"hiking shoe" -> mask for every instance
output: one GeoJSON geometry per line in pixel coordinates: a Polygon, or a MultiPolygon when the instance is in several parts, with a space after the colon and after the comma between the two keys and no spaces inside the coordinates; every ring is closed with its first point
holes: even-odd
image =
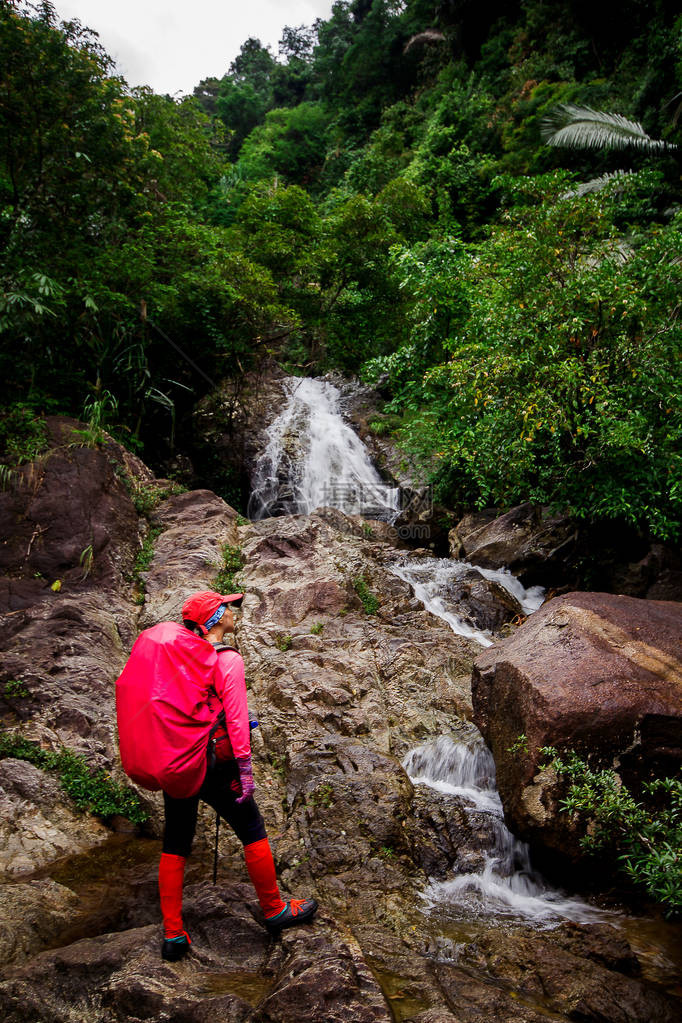
{"type": "Polygon", "coordinates": [[[315,899],[309,899],[299,900],[293,899],[285,903],[284,909],[277,916],[265,918],[265,924],[269,932],[274,935],[278,934],[282,929],[305,924],[310,921],[318,909],[318,905],[315,899]]]}
{"type": "Polygon", "coordinates": [[[169,939],[164,939],[162,947],[162,959],[166,961],[173,962],[179,961],[185,957],[189,949],[191,943],[188,934],[184,933],[176,937],[169,939]]]}

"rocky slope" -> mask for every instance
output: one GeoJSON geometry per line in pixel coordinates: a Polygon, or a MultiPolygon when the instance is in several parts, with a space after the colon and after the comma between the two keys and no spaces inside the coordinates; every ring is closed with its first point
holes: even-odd
{"type": "Polygon", "coordinates": [[[271,942],[263,929],[235,839],[222,829],[218,885],[210,884],[212,827],[210,814],[202,817],[187,880],[186,917],[194,942],[189,960],[175,966],[159,960],[160,926],[155,883],[159,798],[144,797],[151,817],[142,835],[114,834],[106,823],[78,812],[51,774],[15,758],[0,760],[0,790],[8,821],[0,835],[4,881],[0,889],[3,966],[0,995],[7,1021],[206,1021],[216,1018],[263,1023],[399,1020],[403,1023],[537,1023],[550,1019],[649,1023],[679,1018],[679,999],[665,992],[623,939],[609,925],[564,925],[545,931],[483,918],[457,922],[424,911],[421,895],[429,875],[443,878],[481,855],[481,833],[458,797],[413,786],[400,763],[405,751],[431,736],[457,732],[471,712],[470,668],[479,649],[427,613],[406,584],[388,570],[395,552],[382,527],[330,511],[238,526],[236,513],[208,490],[162,497],[167,490],[111,443],[102,449],[58,448],[40,465],[24,469],[15,491],[0,495],[0,512],[13,537],[5,553],[2,627],[4,728],[23,732],[48,749],[65,745],[117,775],[112,686],[139,628],[176,615],[187,593],[210,584],[221,562],[223,544],[242,548],[246,596],[237,637],[246,660],[252,706],[261,723],[253,738],[258,800],[269,828],[283,887],[294,895],[315,894],[322,906],[315,924],[271,942]],[[159,529],[152,560],[141,572],[146,597],[141,606],[133,557],[151,526],[159,529]],[[45,557],[50,537],[59,537],[41,578],[35,581],[32,557],[45,557]],[[85,578],[80,554],[93,537],[94,557],[85,578]],[[58,570],[61,590],[49,589],[58,570]],[[25,545],[38,529],[28,556],[25,545]]]}

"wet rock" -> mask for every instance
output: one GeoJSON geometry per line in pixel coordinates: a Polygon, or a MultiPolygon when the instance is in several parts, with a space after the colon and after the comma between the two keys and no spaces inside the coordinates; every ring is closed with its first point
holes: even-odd
{"type": "Polygon", "coordinates": [[[78,897],[68,888],[47,879],[0,885],[0,967],[25,958],[33,952],[42,948],[51,942],[58,931],[65,926],[78,904],[78,897]]]}
{"type": "MultiPolygon", "coordinates": [[[[111,441],[112,451],[66,444],[52,448],[34,462],[16,469],[12,488],[0,493],[0,573],[7,578],[0,592],[6,601],[0,609],[9,611],[28,606],[38,599],[53,599],[50,585],[58,580],[62,588],[78,591],[93,584],[121,591],[127,587],[125,578],[132,570],[138,547],[137,516],[127,489],[115,468],[123,464],[122,448],[111,441]],[[32,580],[32,584],[20,586],[8,580],[32,580]]],[[[83,424],[68,420],[52,420],[52,433],[62,437],[83,424]]]]}
{"type": "Polygon", "coordinates": [[[193,591],[213,588],[215,578],[223,562],[223,545],[238,547],[237,512],[210,491],[199,490],[169,497],[161,503],[154,514],[153,523],[162,530],[154,542],[154,555],[149,569],[141,574],[145,585],[144,605],[140,618],[140,628],[147,628],[161,621],[180,620],[182,605],[193,591]]]}
{"type": "Polygon", "coordinates": [[[287,774],[287,802],[295,826],[288,829],[288,840],[280,840],[277,847],[278,860],[283,867],[295,865],[304,858],[312,877],[318,877],[364,865],[371,856],[379,854],[393,858],[406,850],[405,823],[410,807],[412,786],[400,764],[394,759],[362,745],[347,741],[330,739],[323,743],[299,745],[289,758],[287,774]]]}
{"type": "Polygon", "coordinates": [[[342,936],[318,925],[310,928],[310,934],[284,932],[282,943],[285,957],[282,969],[272,991],[258,1008],[256,1019],[260,1023],[298,1023],[302,1019],[327,1023],[346,1023],[350,1020],[359,1023],[390,1023],[392,1016],[387,1007],[379,987],[363,957],[360,947],[349,930],[342,936]]]}
{"type": "Polygon", "coordinates": [[[61,789],[55,776],[26,762],[13,759],[0,760],[0,881],[30,873],[60,857],[85,850],[105,841],[108,833],[103,825],[91,818],[78,814],[61,789]]]}
{"type": "Polygon", "coordinates": [[[451,557],[469,561],[474,564],[493,569],[506,567],[526,585],[557,585],[569,568],[577,539],[577,531],[574,523],[565,516],[552,515],[546,510],[531,504],[523,504],[500,516],[493,510],[467,514],[449,533],[451,557]]]}
{"type": "Polygon", "coordinates": [[[197,451],[201,461],[226,466],[237,478],[244,474],[247,481],[251,478],[258,457],[265,447],[266,429],[278,415],[287,398],[285,383],[286,375],[276,363],[265,361],[258,370],[223,381],[217,389],[200,402],[194,415],[194,426],[197,437],[197,451]]]}
{"type": "MultiPolygon", "coordinates": [[[[35,867],[68,851],[61,828],[85,851],[54,867],[54,882],[17,881],[12,875],[4,893],[28,926],[13,945],[32,957],[4,968],[0,988],[4,1017],[10,1021],[115,1023],[136,1020],[212,1023],[216,1018],[253,1023],[398,1019],[423,1023],[525,1021],[611,1018],[596,995],[596,977],[607,974],[603,989],[614,993],[622,977],[640,983],[629,950],[588,934],[564,934],[535,980],[525,981],[520,960],[503,956],[502,937],[516,932],[500,929],[500,946],[483,940],[495,922],[478,922],[479,941],[444,932],[419,898],[428,877],[481,869],[487,842],[485,814],[471,812],[451,797],[413,787],[399,763],[408,748],[430,737],[456,730],[457,715],[470,715],[470,669],[479,646],[455,636],[444,623],[425,612],[407,585],[389,572],[396,541],[385,529],[339,513],[287,517],[237,528],[234,511],[209,492],[170,497],[149,515],[163,527],[148,574],[143,624],[176,615],[186,591],[212,584],[222,542],[243,547],[246,596],[237,636],[246,660],[250,704],[262,723],[253,738],[257,792],[286,894],[317,897],[322,907],[314,924],[270,942],[246,875],[238,839],[221,828],[219,886],[209,884],[213,815],[203,810],[187,876],[184,919],[193,937],[192,955],[177,966],[163,963],[154,865],[159,845],[115,837],[93,850],[97,822],[74,815],[53,777],[20,762],[5,761],[0,770],[4,811],[0,847],[35,867]],[[61,893],[59,882],[76,890],[80,901],[69,926],[63,929],[61,893]],[[64,947],[33,955],[52,925],[64,947]],[[572,1008],[584,963],[589,993],[572,1008]],[[358,580],[379,603],[374,610],[359,593],[358,580]]],[[[5,722],[14,726],[21,717],[28,735],[51,749],[65,742],[98,767],[116,764],[113,683],[138,630],[137,610],[115,582],[45,596],[2,620],[3,678],[24,680],[30,694],[4,701],[5,722]]],[[[27,585],[31,580],[11,577],[11,586],[27,585]]],[[[523,955],[536,956],[531,942],[523,955]]]]}
{"type": "Polygon", "coordinates": [[[682,616],[677,604],[603,594],[573,593],[554,599],[533,615],[516,633],[478,656],[473,673],[474,719],[495,756],[499,791],[511,829],[524,838],[576,859],[580,857],[577,836],[567,815],[558,812],[554,772],[537,770],[542,758],[538,750],[546,745],[575,750],[604,765],[615,765],[626,782],[637,787],[653,774],[674,774],[682,761],[682,663],[679,658],[682,639],[682,616]],[[528,752],[509,751],[523,734],[528,752]]]}
{"type": "MultiPolygon", "coordinates": [[[[463,952],[459,962],[507,982],[520,1000],[535,1002],[538,1008],[560,1013],[562,1017],[599,1023],[671,1023],[678,1018],[678,1008],[672,1000],[631,976],[634,958],[627,945],[607,926],[587,928],[585,937],[580,932],[584,929],[568,924],[547,935],[519,928],[507,933],[489,931],[463,952]]],[[[457,1007],[462,995],[452,989],[452,1005],[457,1007]]],[[[447,983],[448,968],[441,968],[441,977],[447,983]]]]}
{"type": "Polygon", "coordinates": [[[520,604],[512,594],[496,581],[487,579],[473,568],[448,583],[443,595],[449,603],[457,605],[457,613],[474,627],[493,632],[499,631],[504,625],[524,615],[520,604]]]}
{"type": "Polygon", "coordinates": [[[475,833],[459,799],[416,785],[406,828],[406,837],[410,844],[412,858],[428,877],[440,879],[483,866],[474,851],[476,846],[475,833]]]}
{"type": "Polygon", "coordinates": [[[611,588],[618,593],[655,600],[669,600],[682,601],[682,558],[679,551],[673,550],[660,544],[653,544],[644,557],[637,561],[633,561],[615,566],[611,580],[611,588]]]}
{"type": "Polygon", "coordinates": [[[232,885],[217,889],[188,887],[184,916],[194,939],[190,955],[179,964],[166,964],[160,959],[161,931],[156,925],[86,939],[54,951],[43,953],[24,966],[8,970],[0,987],[7,1023],[28,1022],[64,1023],[79,1018],[111,1023],[142,1019],[160,1023],[168,1019],[205,1023],[216,1018],[257,1023],[294,1023],[304,1018],[314,1023],[351,1020],[387,1022],[391,1019],[378,988],[352,935],[323,920],[284,936],[282,941],[274,944],[253,916],[252,891],[245,885],[232,885]]]}

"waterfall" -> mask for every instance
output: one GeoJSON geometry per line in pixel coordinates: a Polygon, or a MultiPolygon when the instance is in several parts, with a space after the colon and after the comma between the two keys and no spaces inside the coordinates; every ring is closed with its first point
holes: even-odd
{"type": "Polygon", "coordinates": [[[465,621],[456,611],[456,604],[448,603],[447,594],[448,584],[467,572],[474,570],[486,579],[497,582],[519,602],[525,614],[529,614],[541,607],[544,597],[544,588],[537,586],[527,589],[506,569],[491,570],[452,559],[422,558],[399,562],[387,567],[397,576],[411,585],[416,596],[424,605],[427,610],[447,623],[455,634],[473,639],[484,647],[492,645],[494,639],[490,633],[476,628],[465,621]]]}
{"type": "Polygon", "coordinates": [[[286,383],[289,395],[284,407],[269,428],[267,445],[256,465],[248,510],[249,518],[259,519],[278,514],[307,514],[322,506],[335,507],[347,513],[394,522],[399,512],[399,490],[383,483],[359,437],[343,420],[340,409],[340,392],[328,381],[306,378],[290,378],[286,383]]]}
{"type": "Polygon", "coordinates": [[[492,755],[476,728],[471,724],[468,739],[456,742],[449,736],[442,736],[410,751],[402,763],[412,782],[458,798],[473,822],[483,820],[491,846],[485,851],[482,868],[444,881],[430,880],[422,895],[428,908],[450,909],[460,917],[509,917],[526,919],[540,925],[553,926],[565,919],[583,923],[604,916],[604,912],[553,888],[532,868],[528,846],[515,838],[505,825],[500,797],[496,789],[495,766],[492,755]]]}

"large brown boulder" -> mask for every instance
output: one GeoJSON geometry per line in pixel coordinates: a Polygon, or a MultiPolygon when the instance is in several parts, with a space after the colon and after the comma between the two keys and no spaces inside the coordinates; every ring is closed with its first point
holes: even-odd
{"type": "Polygon", "coordinates": [[[579,856],[578,835],[555,804],[556,780],[553,770],[540,771],[542,747],[553,746],[561,750],[573,749],[605,766],[615,766],[625,781],[635,787],[654,774],[674,774],[682,760],[682,613],[677,603],[652,601],[608,594],[574,592],[551,600],[510,637],[485,651],[475,661],[473,675],[474,719],[495,756],[499,789],[509,827],[525,839],[575,858],[579,856]]]}
{"type": "Polygon", "coordinates": [[[499,516],[494,509],[467,514],[449,533],[450,555],[490,569],[507,568],[526,584],[555,585],[564,573],[575,550],[577,531],[574,523],[565,516],[551,514],[545,509],[528,503],[516,507],[499,516]]]}

